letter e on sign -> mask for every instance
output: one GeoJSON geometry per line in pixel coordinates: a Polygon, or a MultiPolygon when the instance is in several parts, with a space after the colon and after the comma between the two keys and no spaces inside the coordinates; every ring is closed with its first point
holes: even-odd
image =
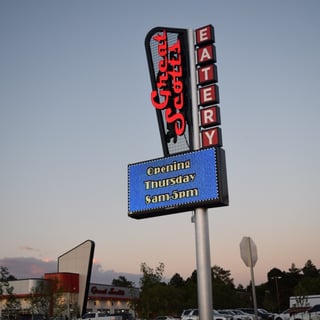
{"type": "Polygon", "coordinates": [[[215,42],[214,35],[214,30],[212,25],[209,25],[202,27],[195,30],[196,38],[196,45],[201,45],[205,43],[213,43],[215,42]]]}
{"type": "Polygon", "coordinates": [[[216,85],[211,85],[199,89],[199,95],[200,105],[218,104],[219,103],[219,99],[218,88],[216,85]]]}

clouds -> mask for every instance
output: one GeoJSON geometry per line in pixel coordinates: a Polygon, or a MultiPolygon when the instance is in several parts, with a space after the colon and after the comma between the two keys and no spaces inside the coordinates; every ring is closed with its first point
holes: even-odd
{"type": "MultiPolygon", "coordinates": [[[[38,259],[34,257],[11,257],[9,258],[4,258],[0,259],[0,265],[7,268],[9,272],[13,276],[18,279],[39,278],[43,277],[45,273],[52,273],[57,272],[57,261],[49,261],[38,259]]],[[[113,270],[104,270],[101,264],[97,263],[94,263],[92,268],[91,281],[92,283],[111,284],[113,279],[117,279],[119,276],[123,276],[129,281],[133,282],[137,287],[139,284],[140,275],[136,274],[125,273],[117,272],[113,270]]],[[[27,250],[33,250],[31,247],[27,250]]]]}
{"type": "Polygon", "coordinates": [[[11,275],[12,275],[18,279],[35,278],[41,278],[46,273],[51,273],[57,271],[57,265],[56,261],[46,261],[42,260],[32,257],[15,257],[11,258],[4,258],[0,259],[0,265],[6,267],[11,275]]]}
{"type": "Polygon", "coordinates": [[[117,279],[119,276],[123,276],[129,281],[134,282],[135,286],[139,286],[139,282],[141,275],[136,274],[126,273],[117,272],[113,270],[103,270],[102,266],[103,265],[94,263],[93,266],[92,270],[91,281],[92,283],[111,284],[113,279],[117,279]]]}

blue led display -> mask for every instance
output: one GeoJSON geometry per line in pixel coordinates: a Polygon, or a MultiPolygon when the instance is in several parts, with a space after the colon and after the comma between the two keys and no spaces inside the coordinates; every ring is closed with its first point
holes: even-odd
{"type": "Polygon", "coordinates": [[[217,148],[209,148],[162,158],[128,165],[128,215],[137,218],[147,217],[149,212],[152,216],[166,214],[190,210],[199,206],[213,206],[215,201],[220,202],[218,171],[218,165],[217,148]]]}

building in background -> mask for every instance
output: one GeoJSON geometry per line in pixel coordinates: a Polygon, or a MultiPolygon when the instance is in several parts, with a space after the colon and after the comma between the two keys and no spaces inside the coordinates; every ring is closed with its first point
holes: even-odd
{"type": "Polygon", "coordinates": [[[13,287],[13,295],[17,302],[15,310],[6,310],[6,304],[10,296],[4,294],[0,296],[0,318],[7,318],[11,317],[29,320],[43,319],[43,314],[35,313],[31,305],[30,299],[40,295],[36,288],[51,287],[55,292],[51,292],[51,305],[49,313],[50,316],[60,317],[69,320],[78,318],[88,312],[97,312],[99,311],[112,314],[117,313],[130,313],[135,317],[134,306],[134,302],[139,298],[139,290],[136,288],[130,288],[118,287],[106,284],[90,284],[91,273],[94,253],[94,241],[88,240],[67,252],[58,258],[58,272],[44,274],[43,278],[35,278],[9,281],[9,286],[13,287]],[[54,307],[55,299],[54,294],[59,295],[59,303],[62,307],[58,315],[54,307]]]}

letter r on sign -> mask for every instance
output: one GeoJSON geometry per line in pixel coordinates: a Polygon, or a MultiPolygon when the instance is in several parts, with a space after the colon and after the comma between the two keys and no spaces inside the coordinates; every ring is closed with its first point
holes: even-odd
{"type": "Polygon", "coordinates": [[[220,125],[220,110],[218,106],[213,106],[211,107],[202,109],[201,111],[200,109],[201,126],[204,127],[208,127],[213,126],[220,125]]]}

